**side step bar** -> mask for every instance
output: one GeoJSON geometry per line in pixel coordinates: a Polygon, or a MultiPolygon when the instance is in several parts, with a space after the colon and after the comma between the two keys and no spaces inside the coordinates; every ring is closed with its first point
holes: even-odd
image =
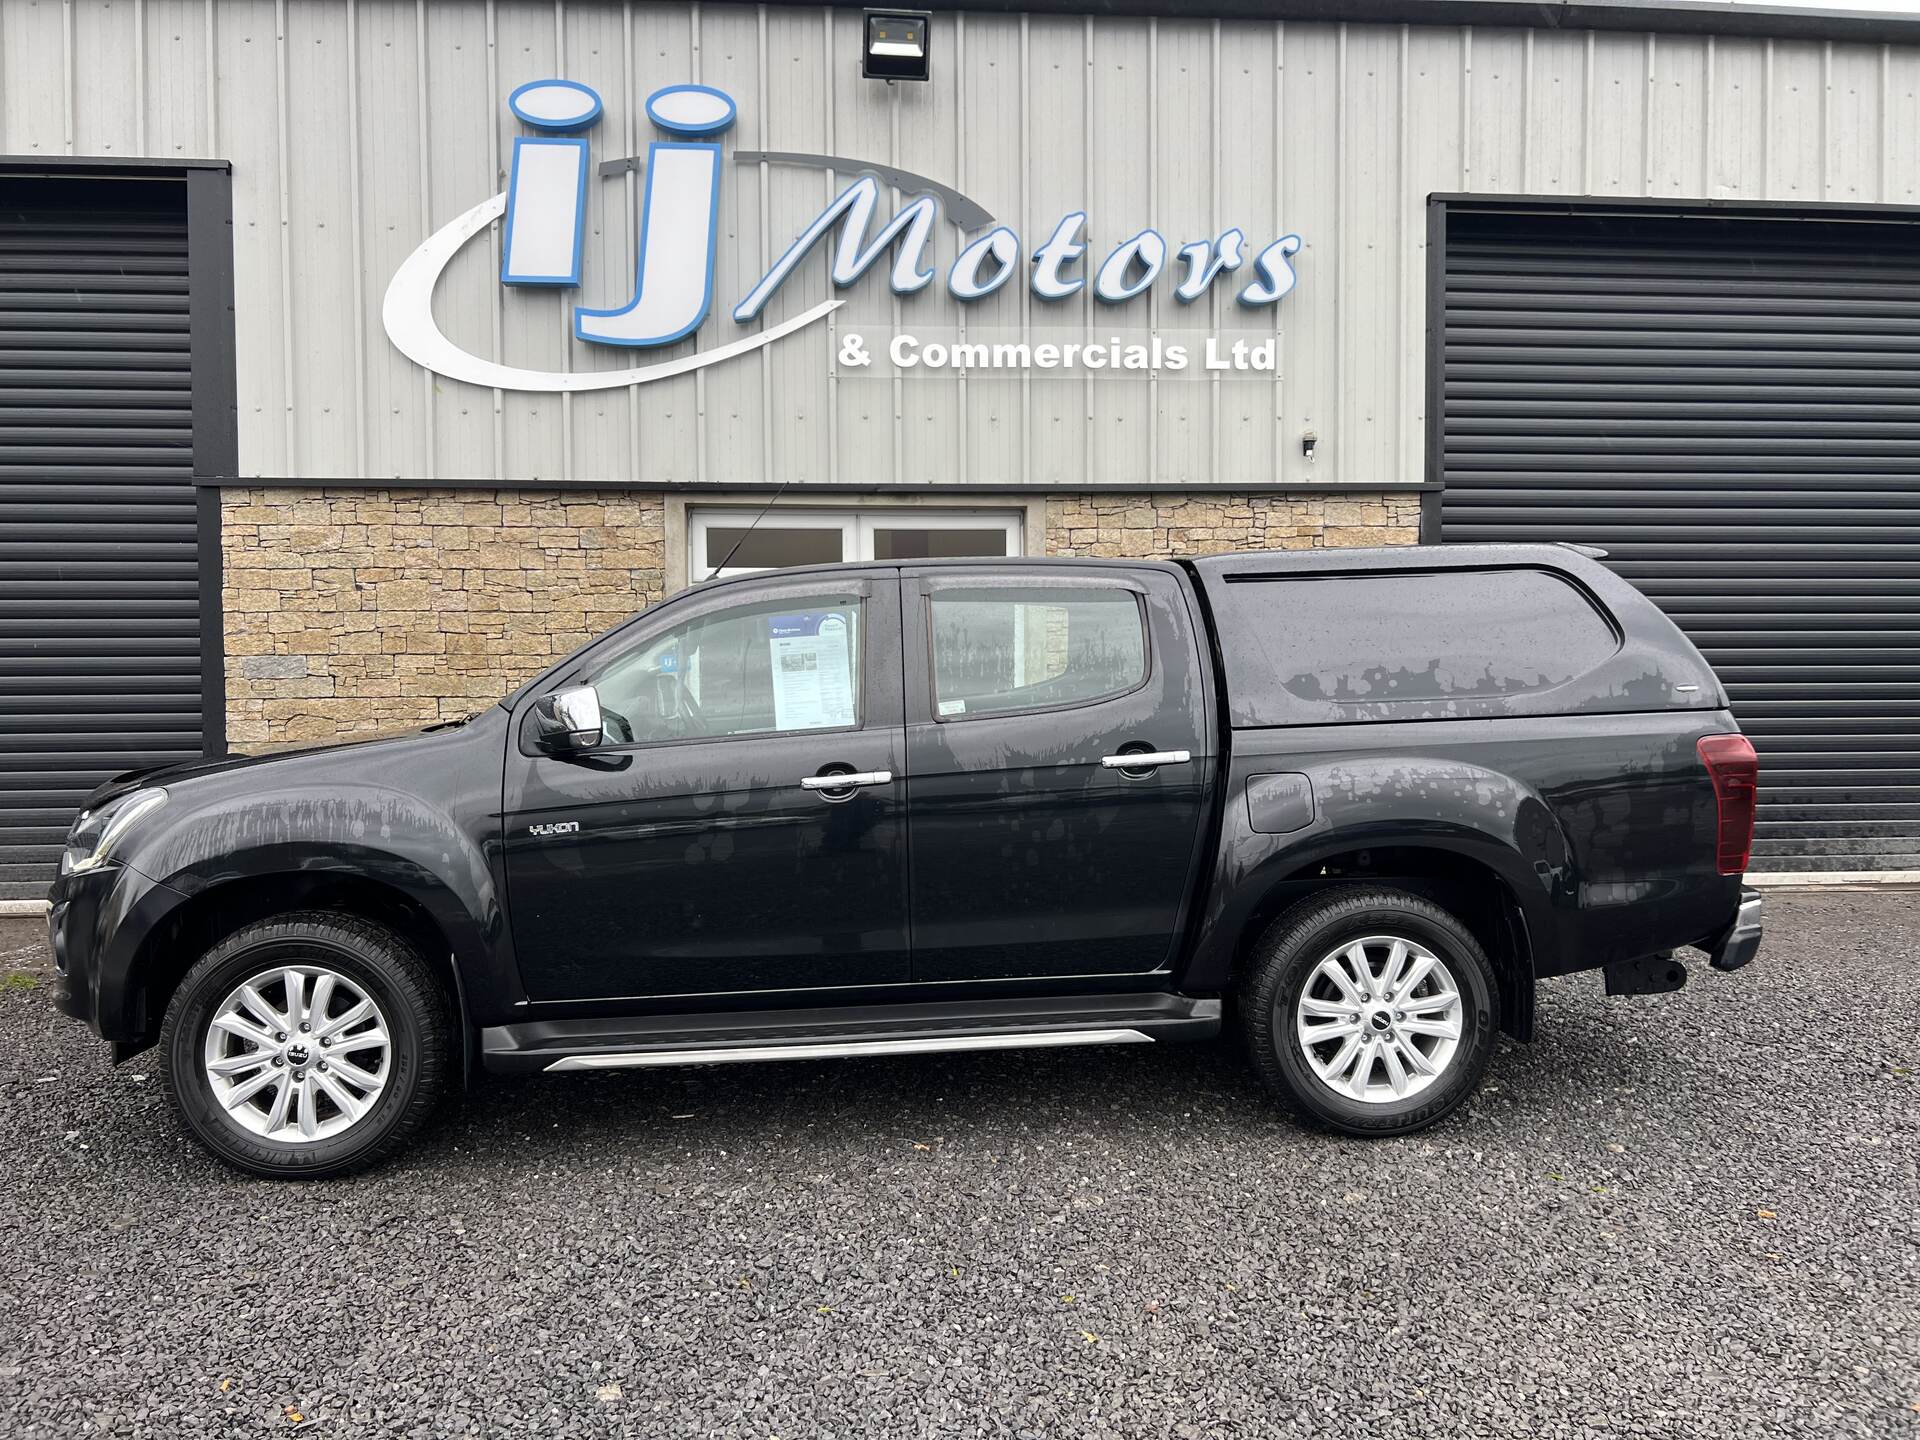
{"type": "Polygon", "coordinates": [[[1040,997],[878,1006],[634,1017],[525,1023],[482,1030],[482,1060],[487,1070],[501,1072],[574,1071],[1137,1043],[1211,1038],[1221,1029],[1221,1001],[1160,993],[1094,996],[1040,997]]]}
{"type": "Polygon", "coordinates": [[[741,1063],[802,1059],[832,1059],[890,1055],[1128,1043],[1151,1043],[1153,1037],[1133,1028],[927,1038],[728,1047],[667,1051],[574,1055],[561,1058],[544,1067],[549,1071],[619,1068],[653,1068],[704,1064],[741,1063]]]}

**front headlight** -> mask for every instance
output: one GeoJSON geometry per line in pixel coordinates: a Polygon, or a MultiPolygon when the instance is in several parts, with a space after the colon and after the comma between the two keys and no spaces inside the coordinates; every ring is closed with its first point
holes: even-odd
{"type": "Polygon", "coordinates": [[[156,810],[168,797],[164,788],[152,787],[129,792],[79,816],[68,837],[59,870],[63,876],[83,873],[98,867],[108,860],[115,845],[140,819],[156,810]]]}

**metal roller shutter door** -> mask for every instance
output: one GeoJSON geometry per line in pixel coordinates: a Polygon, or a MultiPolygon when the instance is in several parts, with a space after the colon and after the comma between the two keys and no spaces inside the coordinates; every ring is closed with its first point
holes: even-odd
{"type": "Polygon", "coordinates": [[[1691,636],[1716,667],[1762,760],[1755,870],[1920,869],[1920,226],[1907,222],[1645,214],[1577,215],[1450,209],[1445,217],[1441,531],[1444,541],[1566,540],[1596,545],[1691,636]]]}
{"type": "Polygon", "coordinates": [[[61,840],[82,798],[100,781],[127,769],[197,756],[202,749],[201,672],[189,357],[186,189],[178,182],[14,178],[0,199],[0,702],[0,899],[43,897],[55,873],[61,840]]]}

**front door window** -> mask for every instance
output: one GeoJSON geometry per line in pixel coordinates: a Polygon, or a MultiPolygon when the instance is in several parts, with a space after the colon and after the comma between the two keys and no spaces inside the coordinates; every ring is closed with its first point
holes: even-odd
{"type": "Polygon", "coordinates": [[[806,730],[851,728],[858,724],[862,602],[850,596],[821,596],[753,603],[694,618],[615,659],[588,679],[598,689],[610,740],[616,744],[645,744],[806,730]]]}

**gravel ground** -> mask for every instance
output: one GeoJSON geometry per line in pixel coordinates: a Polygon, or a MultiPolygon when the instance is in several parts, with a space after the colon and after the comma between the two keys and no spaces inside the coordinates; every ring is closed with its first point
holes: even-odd
{"type": "Polygon", "coordinates": [[[185,1139],[140,1059],[115,1072],[83,1029],[50,1010],[35,922],[0,924],[0,1435],[572,1436],[1265,1435],[1419,1436],[1920,1435],[1920,893],[1776,897],[1761,959],[1737,977],[1700,969],[1678,996],[1606,1001],[1594,976],[1543,985],[1538,1043],[1504,1047],[1480,1100],[1434,1133],[1402,1142],[1346,1142],[1306,1130],[1267,1106],[1231,1045],[1051,1052],[557,1078],[485,1085],[415,1150],[376,1174],[334,1184],[281,1186],[231,1176],[185,1139]]]}

